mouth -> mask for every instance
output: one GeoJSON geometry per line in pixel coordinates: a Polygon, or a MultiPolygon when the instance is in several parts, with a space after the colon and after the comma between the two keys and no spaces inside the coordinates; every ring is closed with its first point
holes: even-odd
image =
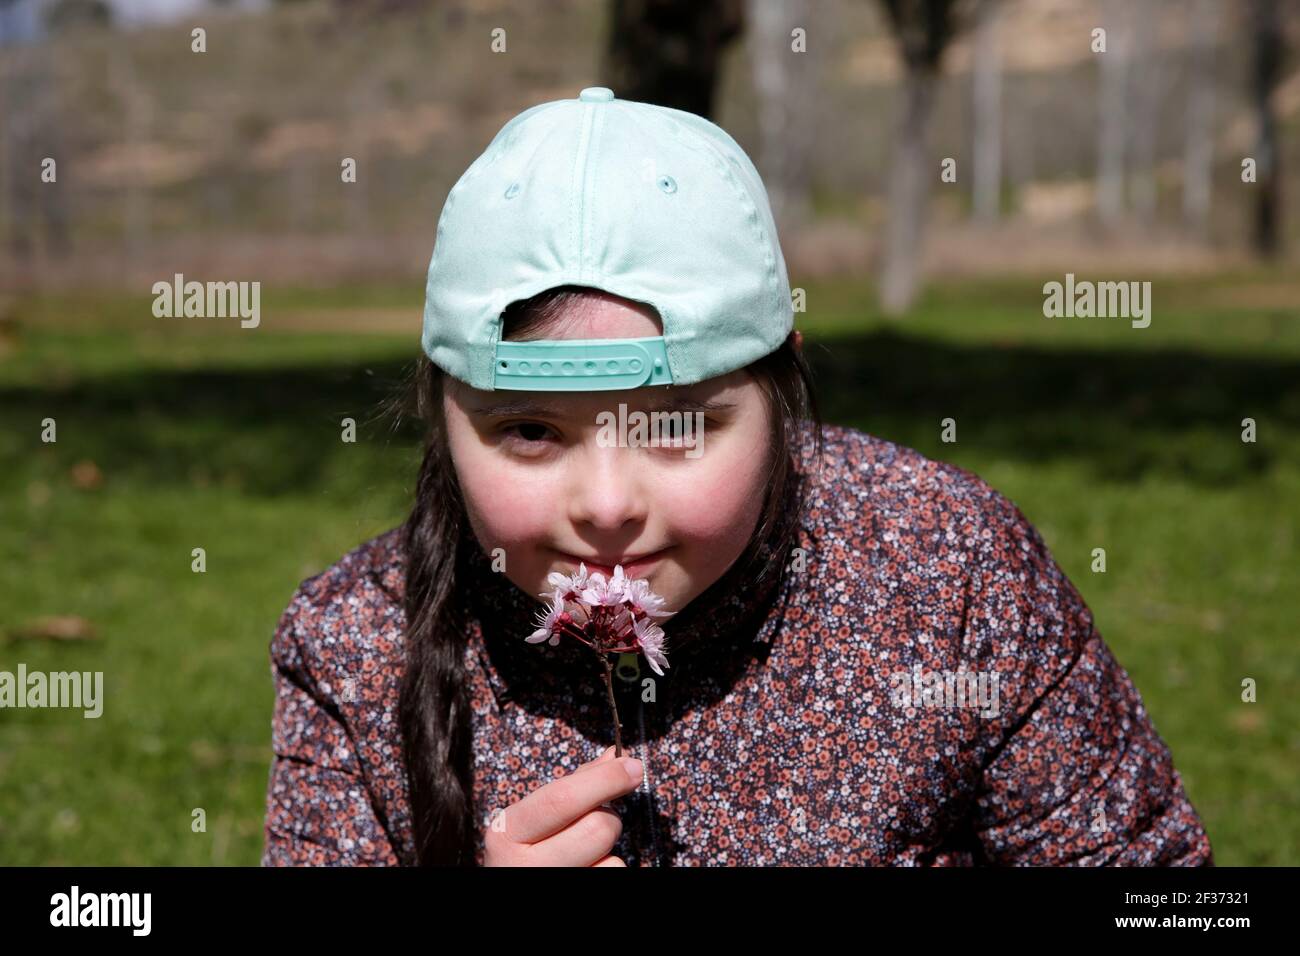
{"type": "Polygon", "coordinates": [[[606,559],[594,560],[562,552],[556,552],[564,562],[571,564],[576,568],[579,563],[584,564],[589,573],[600,573],[608,579],[613,576],[616,564],[622,566],[625,577],[630,578],[645,577],[670,549],[666,548],[658,551],[638,556],[633,556],[617,559],[606,559]]]}

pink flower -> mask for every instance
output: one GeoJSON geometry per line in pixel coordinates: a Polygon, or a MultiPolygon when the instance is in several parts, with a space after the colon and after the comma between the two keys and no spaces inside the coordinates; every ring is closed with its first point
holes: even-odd
{"type": "Polygon", "coordinates": [[[582,591],[581,600],[586,603],[595,606],[616,606],[623,603],[625,590],[627,582],[621,565],[617,565],[614,570],[614,574],[608,581],[603,574],[596,572],[591,574],[587,587],[582,591]]]}
{"type": "Polygon", "coordinates": [[[644,618],[637,618],[632,625],[637,643],[641,651],[646,657],[652,669],[659,675],[663,676],[662,668],[668,666],[668,662],[663,652],[663,646],[665,635],[662,629],[657,625],[644,618]]]}
{"type": "Polygon", "coordinates": [[[644,579],[635,579],[629,581],[624,590],[626,599],[632,609],[648,617],[663,620],[672,616],[677,612],[667,612],[662,610],[664,599],[650,590],[648,582],[644,579]]]}
{"type": "MultiPolygon", "coordinates": [[[[547,582],[552,589],[560,589],[564,594],[566,600],[574,600],[587,586],[589,577],[584,563],[580,563],[578,572],[573,575],[564,575],[557,572],[552,572],[548,575],[547,582]]],[[[550,596],[549,592],[541,595],[546,598],[550,596]]]]}
{"type": "Polygon", "coordinates": [[[552,604],[546,613],[539,614],[538,629],[530,636],[525,639],[527,643],[539,643],[549,640],[549,644],[556,646],[559,642],[561,627],[572,618],[565,610],[564,592],[558,586],[553,595],[552,604]]]}
{"type": "Polygon", "coordinates": [[[546,612],[539,612],[538,627],[525,641],[558,645],[561,635],[567,635],[596,651],[605,671],[606,690],[614,726],[615,753],[621,755],[621,723],[618,716],[613,687],[612,667],[609,656],[613,653],[643,653],[655,673],[662,677],[668,664],[664,651],[665,633],[651,618],[663,620],[676,613],[663,610],[664,599],[652,591],[645,579],[627,579],[620,564],[608,580],[599,572],[588,574],[583,563],[576,574],[568,575],[552,572],[546,579],[554,591],[538,595],[551,601],[546,612]]]}
{"type": "Polygon", "coordinates": [[[664,599],[652,591],[646,579],[627,579],[620,564],[608,579],[600,572],[588,573],[583,563],[572,576],[552,571],[546,581],[554,590],[538,595],[548,599],[548,610],[539,614],[537,630],[525,640],[530,643],[558,644],[561,635],[568,635],[603,654],[638,652],[644,653],[652,668],[662,676],[667,660],[664,654],[665,633],[654,621],[670,619],[676,612],[664,611],[664,599]]]}

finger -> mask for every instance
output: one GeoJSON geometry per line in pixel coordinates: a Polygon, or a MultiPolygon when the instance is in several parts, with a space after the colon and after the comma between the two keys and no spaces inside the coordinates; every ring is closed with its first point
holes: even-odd
{"type": "MultiPolygon", "coordinates": [[[[582,764],[572,772],[575,773],[580,773],[589,768],[608,762],[614,758],[615,746],[610,746],[603,751],[597,758],[582,764]]],[[[600,805],[609,809],[614,809],[612,801],[605,801],[600,805]]],[[[626,749],[623,752],[624,755],[631,755],[626,749]]]]}
{"type": "Polygon", "coordinates": [[[541,865],[563,867],[589,867],[608,856],[622,833],[621,818],[616,811],[603,808],[597,808],[574,821],[568,826],[544,840],[532,845],[530,853],[534,860],[543,861],[541,865]]]}
{"type": "Polygon", "coordinates": [[[610,855],[592,865],[596,867],[627,867],[627,863],[617,856],[610,855]]]}
{"type": "Polygon", "coordinates": [[[575,773],[608,761],[613,759],[615,748],[612,746],[607,748],[596,758],[581,764],[576,768],[575,773]]]}
{"type": "Polygon", "coordinates": [[[595,808],[635,789],[641,781],[641,761],[629,758],[605,761],[584,771],[561,777],[539,788],[511,807],[508,816],[508,837],[516,843],[536,843],[556,833],[595,808]]]}
{"type": "MultiPolygon", "coordinates": [[[[582,764],[572,772],[577,773],[597,765],[602,764],[614,759],[615,750],[615,746],[610,746],[603,751],[597,758],[582,764]]],[[[625,747],[622,750],[622,757],[634,756],[629,749],[625,747]]]]}

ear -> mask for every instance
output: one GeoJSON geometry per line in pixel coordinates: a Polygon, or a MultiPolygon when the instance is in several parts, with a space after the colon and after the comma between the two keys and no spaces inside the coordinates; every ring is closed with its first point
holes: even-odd
{"type": "Polygon", "coordinates": [[[793,330],[790,334],[790,338],[796,351],[801,351],[803,338],[801,332],[797,330],[793,330]]]}

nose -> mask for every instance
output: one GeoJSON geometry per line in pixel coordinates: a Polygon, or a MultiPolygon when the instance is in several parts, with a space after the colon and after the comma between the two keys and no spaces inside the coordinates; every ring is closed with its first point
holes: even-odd
{"type": "Polygon", "coordinates": [[[569,519],[576,525],[604,532],[618,532],[631,522],[643,521],[647,517],[648,502],[643,481],[644,465],[631,447],[602,447],[594,439],[586,445],[585,454],[575,459],[569,496],[569,519]]]}

